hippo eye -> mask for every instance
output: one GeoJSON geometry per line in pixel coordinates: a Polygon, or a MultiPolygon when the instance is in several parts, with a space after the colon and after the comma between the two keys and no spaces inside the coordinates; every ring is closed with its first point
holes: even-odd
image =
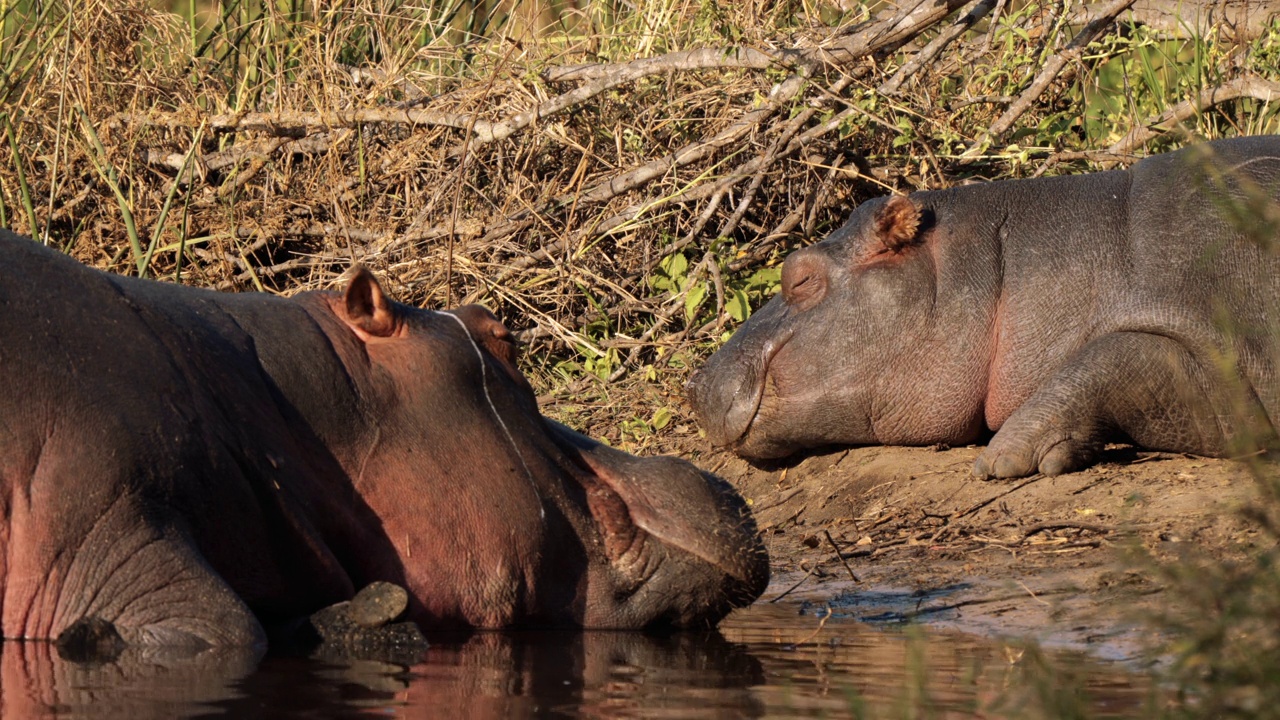
{"type": "Polygon", "coordinates": [[[781,288],[783,299],[797,311],[803,311],[820,301],[825,294],[827,278],[827,270],[822,259],[807,251],[800,251],[789,258],[783,265],[781,281],[781,288]]]}

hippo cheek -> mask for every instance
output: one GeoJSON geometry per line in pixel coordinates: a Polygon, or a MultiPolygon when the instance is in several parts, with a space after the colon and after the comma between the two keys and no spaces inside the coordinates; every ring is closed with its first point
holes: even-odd
{"type": "Polygon", "coordinates": [[[856,445],[874,442],[876,438],[871,426],[869,385],[860,378],[840,374],[816,362],[810,355],[800,352],[809,343],[795,342],[773,358],[755,415],[744,434],[730,448],[741,457],[763,460],[784,458],[809,448],[835,444],[856,445]]]}
{"type": "Polygon", "coordinates": [[[610,507],[611,513],[625,512],[628,522],[612,520],[593,505],[592,511],[600,526],[613,568],[632,581],[625,604],[613,612],[635,624],[687,627],[711,625],[733,608],[749,604],[762,594],[769,579],[768,558],[746,505],[727,483],[684,462],[670,457],[639,458],[599,445],[581,450],[581,457],[595,477],[626,508],[610,507]]]}

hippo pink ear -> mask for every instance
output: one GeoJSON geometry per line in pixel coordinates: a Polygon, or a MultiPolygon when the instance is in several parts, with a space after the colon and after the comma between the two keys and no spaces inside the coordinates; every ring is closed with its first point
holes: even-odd
{"type": "Polygon", "coordinates": [[[875,231],[886,249],[897,254],[915,243],[920,223],[920,211],[907,196],[892,196],[875,211],[873,218],[875,231]]]}
{"type": "Polygon", "coordinates": [[[392,335],[396,328],[396,319],[395,312],[374,275],[365,267],[357,266],[344,293],[345,322],[363,339],[371,337],[387,337],[392,335]]]}

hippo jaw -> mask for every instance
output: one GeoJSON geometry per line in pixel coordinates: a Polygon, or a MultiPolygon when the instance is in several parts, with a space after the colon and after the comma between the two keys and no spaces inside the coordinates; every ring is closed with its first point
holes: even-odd
{"type": "Polygon", "coordinates": [[[556,438],[575,452],[585,466],[577,478],[586,491],[588,510],[596,525],[610,571],[606,591],[589,598],[584,627],[704,627],[713,625],[733,608],[748,605],[762,594],[769,580],[768,557],[746,504],[727,483],[681,460],[668,457],[639,458],[594,442],[558,424],[551,423],[556,438]]]}

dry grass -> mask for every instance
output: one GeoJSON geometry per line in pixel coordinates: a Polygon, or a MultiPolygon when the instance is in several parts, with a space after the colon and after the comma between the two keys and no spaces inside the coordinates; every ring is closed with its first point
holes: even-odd
{"type": "Polygon", "coordinates": [[[785,253],[831,232],[855,204],[875,195],[986,178],[1077,171],[1167,147],[1189,133],[1210,136],[1276,131],[1276,113],[1267,99],[1278,86],[1275,28],[1260,38],[1166,39],[1156,31],[1110,21],[1129,4],[1122,0],[1081,8],[1031,4],[1014,10],[983,0],[897,8],[849,3],[686,0],[560,3],[556,8],[389,2],[306,3],[229,0],[180,17],[134,1],[0,2],[4,148],[0,148],[0,223],[48,242],[99,268],[224,289],[282,292],[330,287],[353,261],[370,265],[405,302],[434,306],[477,300],[495,309],[528,343],[526,367],[553,413],[612,441],[632,448],[693,433],[676,392],[688,369],[772,291],[785,253]],[[559,23],[539,35],[527,30],[549,16],[559,23]]]}

